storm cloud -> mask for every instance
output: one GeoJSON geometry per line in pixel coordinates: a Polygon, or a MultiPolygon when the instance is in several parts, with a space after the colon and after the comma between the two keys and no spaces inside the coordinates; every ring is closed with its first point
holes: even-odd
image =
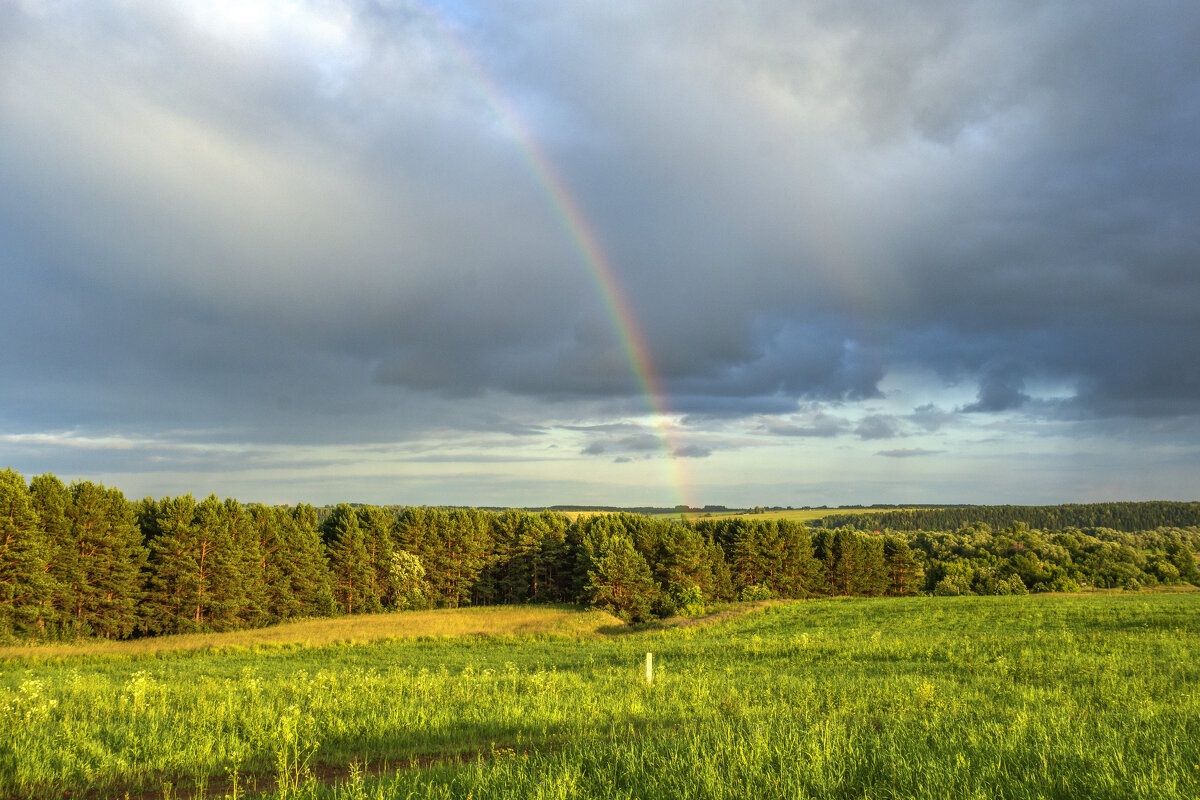
{"type": "MultiPolygon", "coordinates": [[[[378,447],[403,456],[438,448],[470,463],[482,451],[521,460],[608,457],[633,468],[649,454],[711,465],[701,484],[718,487],[753,454],[914,436],[914,446],[860,457],[959,454],[954,444],[999,435],[1126,445],[1172,422],[1192,431],[1200,413],[1200,73],[1200,9],[1176,3],[937,2],[911,6],[882,3],[450,3],[7,3],[0,11],[0,256],[6,302],[0,321],[0,463],[76,474],[104,462],[105,446],[78,448],[78,441],[128,443],[104,470],[118,475],[139,458],[186,474],[211,470],[204,447],[253,444],[264,463],[285,469],[284,447],[378,447]],[[672,443],[646,417],[662,411],[678,419],[672,443]]],[[[652,479],[587,476],[619,493],[652,479]]],[[[312,456],[306,468],[316,472],[344,457],[312,456]]],[[[549,474],[528,474],[528,486],[551,486],[549,474]]]]}

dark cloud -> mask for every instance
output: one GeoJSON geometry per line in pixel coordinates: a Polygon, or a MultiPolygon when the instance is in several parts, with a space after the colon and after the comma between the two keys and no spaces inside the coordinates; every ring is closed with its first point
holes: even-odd
{"type": "Polygon", "coordinates": [[[859,422],[855,429],[855,433],[861,440],[868,440],[893,438],[899,435],[899,421],[894,417],[889,415],[873,414],[865,417],[859,422]]]}
{"type": "Polygon", "coordinates": [[[979,412],[1000,412],[1019,408],[1027,403],[1030,399],[1024,392],[1024,371],[1018,364],[1002,364],[986,367],[980,381],[977,402],[963,406],[962,411],[966,413],[979,412]]]}
{"type": "Polygon", "coordinates": [[[937,1],[914,9],[811,2],[564,5],[540,0],[501,9],[465,4],[447,21],[418,6],[263,5],[240,23],[187,4],[134,8],[104,0],[82,7],[0,6],[0,236],[4,297],[0,433],[72,432],[156,439],[194,430],[206,441],[357,444],[496,430],[527,439],[579,436],[563,447],[621,458],[665,449],[647,430],[574,431],[600,419],[630,420],[646,413],[647,380],[697,443],[689,456],[723,448],[705,434],[743,420],[772,437],[883,439],[918,430],[943,436],[1011,413],[1056,425],[1120,419],[1148,437],[1155,423],[1200,418],[1200,142],[1200,9],[1175,3],[1063,5],[937,1]],[[911,415],[883,405],[891,377],[937,376],[904,398],[911,415]]]}
{"type": "Polygon", "coordinates": [[[898,449],[879,451],[875,454],[877,455],[894,458],[909,458],[942,454],[946,451],[917,448],[908,448],[906,449],[898,449]]]}

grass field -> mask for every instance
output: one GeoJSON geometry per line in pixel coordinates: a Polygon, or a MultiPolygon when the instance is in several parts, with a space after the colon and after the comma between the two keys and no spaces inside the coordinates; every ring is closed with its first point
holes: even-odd
{"type": "Polygon", "coordinates": [[[563,636],[576,637],[599,636],[599,630],[624,625],[619,619],[601,610],[582,610],[573,606],[543,606],[490,607],[455,610],[450,609],[368,615],[336,619],[324,618],[285,623],[266,628],[226,633],[185,634],[126,641],[93,640],[82,644],[57,643],[29,646],[0,646],[0,660],[30,661],[90,656],[133,657],[173,654],[177,651],[226,651],[285,646],[319,647],[329,645],[365,644],[395,639],[463,637],[468,636],[563,636]]]}
{"type": "MultiPolygon", "coordinates": [[[[520,634],[493,615],[494,637],[473,636],[484,623],[439,623],[467,635],[346,644],[363,620],[347,620],[340,642],[307,645],[298,641],[152,651],[8,654],[0,670],[0,796],[62,796],[92,788],[95,796],[225,796],[267,791],[286,797],[657,798],[849,797],[886,798],[1196,798],[1200,788],[1200,592],[1099,595],[832,600],[777,604],[709,625],[639,632],[588,622],[520,634]],[[654,685],[643,679],[646,651],[655,656],[654,685]]],[[[483,609],[448,616],[483,617],[496,612],[483,609]]]]}
{"type": "MultiPolygon", "coordinates": [[[[902,508],[890,509],[830,509],[826,509],[797,509],[767,510],[761,513],[753,513],[741,511],[702,513],[704,514],[687,514],[689,519],[716,519],[740,517],[762,520],[779,520],[783,519],[806,524],[833,515],[879,513],[883,511],[895,511],[908,510],[902,508]]],[[[665,518],[678,518],[678,513],[661,515],[665,518]]]]}

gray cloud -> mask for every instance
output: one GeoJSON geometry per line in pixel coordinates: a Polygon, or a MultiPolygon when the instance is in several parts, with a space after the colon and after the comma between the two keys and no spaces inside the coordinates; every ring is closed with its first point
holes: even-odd
{"type": "Polygon", "coordinates": [[[768,418],[763,421],[763,427],[766,432],[776,436],[786,436],[828,438],[836,436],[843,432],[849,426],[845,420],[821,411],[816,411],[801,415],[794,415],[787,421],[775,418],[768,418]]]}
{"type": "Polygon", "coordinates": [[[1007,363],[988,366],[985,370],[980,380],[977,402],[964,406],[962,411],[967,413],[978,412],[999,412],[1019,408],[1027,403],[1030,399],[1024,392],[1024,371],[1019,365],[1007,363]]]}
{"type": "Polygon", "coordinates": [[[861,440],[868,440],[893,438],[899,435],[899,424],[897,419],[889,415],[873,414],[865,417],[859,422],[855,429],[855,433],[861,440]]]}
{"type": "Polygon", "coordinates": [[[678,458],[706,458],[712,455],[713,450],[709,446],[697,444],[688,444],[675,448],[672,452],[673,457],[678,458]]]}
{"type": "Polygon", "coordinates": [[[894,458],[910,458],[942,454],[944,451],[919,448],[907,448],[905,449],[897,449],[878,451],[876,455],[894,458]]]}
{"type": "MultiPolygon", "coordinates": [[[[666,406],[712,449],[703,432],[744,417],[772,436],[885,438],[901,434],[901,417],[861,416],[893,373],[937,374],[903,423],[951,437],[946,385],[979,388],[961,411],[1073,421],[1125,419],[1146,437],[1154,423],[1200,418],[1200,250],[1194,233],[1200,226],[1200,57],[1194,45],[1200,10],[1174,3],[1065,5],[937,2],[912,10],[822,3],[613,3],[592,7],[536,1],[500,9],[482,6],[440,23],[419,7],[296,5],[283,15],[264,5],[265,30],[183,4],[133,8],[108,1],[61,8],[7,4],[0,9],[0,240],[7,301],[0,334],[17,345],[0,352],[0,432],[97,431],[147,437],[187,428],[227,441],[356,443],[411,440],[432,431],[498,430],[545,437],[595,413],[624,420],[646,412],[614,303],[631,311],[666,406]],[[563,224],[563,198],[546,191],[537,163],[549,163],[581,213],[575,230],[563,224]],[[592,236],[610,260],[603,268],[579,248],[579,234],[592,236]],[[1070,396],[1037,397],[1039,383],[1052,382],[1070,396]],[[858,427],[842,423],[821,404],[840,404],[858,427]]],[[[587,455],[651,453],[662,444],[613,430],[582,445],[587,455]]]]}
{"type": "Polygon", "coordinates": [[[944,411],[932,403],[928,403],[921,406],[916,407],[908,418],[914,424],[929,432],[935,432],[954,421],[955,417],[953,412],[944,411]]]}

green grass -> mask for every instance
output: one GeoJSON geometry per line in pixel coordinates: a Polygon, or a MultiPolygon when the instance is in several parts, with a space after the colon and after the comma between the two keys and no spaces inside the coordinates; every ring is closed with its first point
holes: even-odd
{"type": "Polygon", "coordinates": [[[387,641],[360,645],[282,645],[256,649],[18,658],[4,662],[0,674],[0,796],[100,789],[113,794],[217,782],[237,768],[240,786],[306,797],[653,798],[833,797],[838,798],[1196,798],[1200,787],[1200,593],[818,601],[780,604],[714,625],[586,638],[557,635],[387,641]],[[657,669],[653,687],[642,679],[645,652],[654,651],[657,669]]]}

